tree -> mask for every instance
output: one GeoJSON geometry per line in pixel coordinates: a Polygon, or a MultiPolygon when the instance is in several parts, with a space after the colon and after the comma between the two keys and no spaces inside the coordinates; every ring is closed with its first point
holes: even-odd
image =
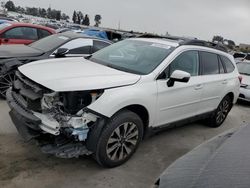
{"type": "Polygon", "coordinates": [[[39,16],[39,10],[37,8],[33,7],[32,8],[30,7],[26,7],[26,14],[35,16],[39,16]]]}
{"type": "Polygon", "coordinates": [[[7,1],[5,5],[5,8],[9,11],[16,11],[16,9],[14,3],[11,1],[7,1]]]}
{"type": "Polygon", "coordinates": [[[94,26],[96,27],[100,27],[99,26],[101,23],[101,19],[102,19],[101,15],[97,14],[96,16],[95,14],[95,20],[94,18],[95,24],[94,26]]]}
{"type": "Polygon", "coordinates": [[[16,12],[23,14],[25,13],[25,9],[22,7],[18,6],[17,8],[16,6],[16,12]]]}
{"type": "Polygon", "coordinates": [[[89,16],[86,14],[84,19],[83,20],[82,24],[87,26],[91,25],[90,24],[89,16]]]}
{"type": "Polygon", "coordinates": [[[38,12],[39,10],[39,16],[45,18],[47,15],[47,11],[43,8],[39,8],[38,12]]]}
{"type": "Polygon", "coordinates": [[[80,10],[77,14],[77,19],[76,23],[79,24],[81,24],[81,20],[83,19],[83,14],[80,10]]]}
{"type": "Polygon", "coordinates": [[[68,20],[69,18],[69,16],[64,13],[62,13],[61,18],[63,20],[68,20]]]}
{"type": "Polygon", "coordinates": [[[61,11],[56,11],[56,20],[60,21],[61,19],[61,11]]]}
{"type": "Polygon", "coordinates": [[[214,36],[212,40],[213,42],[222,43],[223,43],[224,39],[222,36],[214,36]]]}
{"type": "Polygon", "coordinates": [[[72,19],[73,23],[76,23],[77,17],[76,11],[74,11],[73,14],[72,19]]]}

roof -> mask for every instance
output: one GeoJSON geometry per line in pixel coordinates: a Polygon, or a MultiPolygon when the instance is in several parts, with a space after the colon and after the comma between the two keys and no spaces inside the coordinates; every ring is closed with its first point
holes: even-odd
{"type": "Polygon", "coordinates": [[[52,33],[56,33],[56,31],[54,29],[47,27],[39,25],[27,23],[13,22],[9,22],[7,23],[11,25],[7,28],[15,26],[28,27],[33,27],[47,30],[51,32],[52,33]]]}
{"type": "Polygon", "coordinates": [[[139,38],[156,39],[158,39],[164,41],[172,42],[173,43],[178,44],[178,46],[187,45],[192,45],[206,47],[211,48],[222,51],[227,53],[228,52],[227,48],[220,44],[206,41],[197,39],[195,38],[190,38],[174,36],[161,36],[148,34],[144,34],[138,37],[139,38]]]}
{"type": "Polygon", "coordinates": [[[76,33],[72,31],[69,31],[65,32],[57,34],[55,35],[63,36],[67,37],[71,39],[78,38],[87,38],[100,40],[112,43],[111,41],[96,37],[87,35],[85,34],[80,33],[76,33]]]}
{"type": "Polygon", "coordinates": [[[179,45],[179,43],[173,40],[165,40],[158,38],[132,38],[127,40],[134,40],[145,41],[149,42],[162,44],[174,47],[178,47],[179,45]]]}

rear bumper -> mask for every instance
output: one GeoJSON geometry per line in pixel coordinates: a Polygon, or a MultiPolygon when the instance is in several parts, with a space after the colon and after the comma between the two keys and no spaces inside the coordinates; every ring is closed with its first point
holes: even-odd
{"type": "Polygon", "coordinates": [[[19,133],[24,139],[24,140],[28,141],[40,135],[42,131],[39,126],[41,124],[41,120],[35,116],[21,104],[21,101],[17,101],[19,100],[15,97],[15,93],[14,91],[13,93],[11,88],[7,91],[6,96],[7,102],[11,110],[9,113],[11,118],[19,133]]]}

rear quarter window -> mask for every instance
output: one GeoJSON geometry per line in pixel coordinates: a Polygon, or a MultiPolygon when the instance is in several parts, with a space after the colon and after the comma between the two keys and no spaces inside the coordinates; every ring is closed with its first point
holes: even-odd
{"type": "Polygon", "coordinates": [[[221,59],[224,64],[225,68],[226,68],[226,72],[229,73],[233,72],[235,70],[235,66],[233,64],[228,58],[224,56],[220,56],[221,59]]]}

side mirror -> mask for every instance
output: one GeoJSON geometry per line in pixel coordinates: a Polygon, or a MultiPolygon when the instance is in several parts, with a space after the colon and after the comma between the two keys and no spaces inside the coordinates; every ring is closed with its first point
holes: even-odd
{"type": "Polygon", "coordinates": [[[56,51],[55,56],[56,57],[58,58],[59,57],[64,57],[69,51],[69,49],[65,48],[60,48],[56,51]]]}
{"type": "Polygon", "coordinates": [[[173,87],[175,82],[182,82],[187,83],[189,80],[191,76],[190,73],[183,71],[179,70],[175,70],[170,77],[170,78],[167,83],[168,87],[173,87]]]}

